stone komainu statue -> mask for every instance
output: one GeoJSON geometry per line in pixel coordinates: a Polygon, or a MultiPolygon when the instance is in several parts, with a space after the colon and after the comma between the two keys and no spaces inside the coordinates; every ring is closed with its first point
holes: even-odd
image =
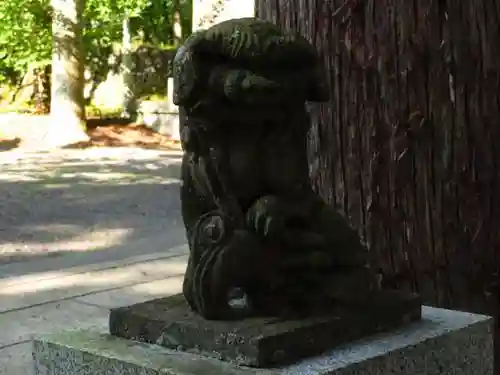
{"type": "Polygon", "coordinates": [[[230,319],[256,315],[305,315],[373,290],[375,279],[367,264],[367,252],[354,229],[349,226],[343,216],[328,206],[312,191],[309,179],[306,144],[310,121],[305,105],[307,101],[318,102],[328,100],[328,93],[320,61],[313,47],[301,36],[286,34],[273,24],[252,18],[229,20],[190,36],[174,57],[174,103],[178,105],[181,118],[181,138],[184,154],[182,165],[182,213],[190,248],[190,256],[183,287],[185,297],[192,309],[207,319],[230,319]]]}

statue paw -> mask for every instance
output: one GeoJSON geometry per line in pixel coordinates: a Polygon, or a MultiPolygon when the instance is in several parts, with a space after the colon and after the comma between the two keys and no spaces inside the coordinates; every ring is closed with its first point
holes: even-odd
{"type": "Polygon", "coordinates": [[[265,196],[257,200],[248,211],[246,217],[246,223],[249,229],[261,236],[266,237],[277,235],[283,231],[285,226],[285,221],[284,216],[281,212],[277,198],[269,196],[265,196]]]}

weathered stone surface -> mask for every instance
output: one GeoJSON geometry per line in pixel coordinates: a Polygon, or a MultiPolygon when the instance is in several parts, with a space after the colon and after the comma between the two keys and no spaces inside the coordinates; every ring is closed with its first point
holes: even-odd
{"type": "Polygon", "coordinates": [[[493,321],[492,317],[427,307],[422,308],[422,320],[387,333],[380,333],[326,352],[318,357],[308,359],[291,366],[267,370],[236,366],[225,362],[188,353],[181,353],[155,345],[134,342],[112,336],[89,332],[66,332],[34,340],[35,375],[160,375],[355,375],[493,375],[493,340],[492,335],[493,321]]]}
{"type": "Polygon", "coordinates": [[[99,333],[87,331],[74,331],[51,336],[34,342],[33,354],[35,363],[35,375],[158,375],[226,375],[255,374],[251,369],[243,369],[209,358],[204,358],[186,353],[181,353],[166,349],[160,346],[134,342],[99,333]]]}
{"type": "Polygon", "coordinates": [[[208,321],[191,311],[181,294],[130,306],[111,310],[110,319],[110,332],[114,335],[132,340],[156,344],[169,348],[198,353],[248,366],[266,367],[296,362],[300,358],[316,355],[335,346],[378,332],[392,329],[406,323],[420,319],[421,315],[420,299],[416,296],[393,292],[383,292],[371,301],[351,306],[344,304],[336,311],[298,320],[288,320],[281,318],[251,318],[243,320],[223,321],[208,321]]]}
{"type": "Polygon", "coordinates": [[[181,211],[190,249],[190,255],[183,285],[183,292],[190,307],[206,319],[232,320],[237,317],[307,315],[313,310],[328,310],[332,301],[341,302],[378,289],[378,276],[370,264],[369,253],[358,232],[341,212],[326,203],[313,189],[310,182],[307,146],[307,135],[312,123],[307,107],[308,102],[326,102],[331,93],[324,78],[322,60],[312,45],[303,37],[281,29],[273,23],[251,18],[229,20],[192,34],[178,50],[173,62],[173,103],[179,106],[181,145],[184,151],[181,170],[181,211]],[[236,308],[230,302],[237,293],[243,302],[236,308]]]}

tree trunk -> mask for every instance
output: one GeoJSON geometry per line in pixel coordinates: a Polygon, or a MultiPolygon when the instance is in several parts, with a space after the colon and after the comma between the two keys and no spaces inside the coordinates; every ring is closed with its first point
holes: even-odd
{"type": "Polygon", "coordinates": [[[137,116],[137,100],[135,92],[135,78],[133,72],[134,66],[132,54],[132,38],[130,30],[130,19],[128,15],[125,15],[122,24],[122,59],[120,68],[123,88],[122,109],[122,117],[132,120],[135,120],[137,116]]]}
{"type": "MultiPolygon", "coordinates": [[[[500,45],[497,40],[500,30],[498,1],[494,0],[395,1],[389,0],[257,0],[257,16],[303,34],[317,47],[326,65],[325,79],[330,83],[331,99],[329,103],[312,107],[313,124],[310,146],[312,181],[324,198],[344,211],[366,240],[382,274],[384,286],[418,291],[429,304],[482,312],[500,317],[494,298],[500,299],[500,195],[500,45]]],[[[500,360],[500,331],[498,334],[497,359],[500,360]]]]}
{"type": "Polygon", "coordinates": [[[52,0],[53,16],[52,31],[53,35],[51,89],[51,112],[53,132],[48,136],[51,145],[65,145],[88,140],[85,130],[84,72],[84,56],[82,36],[83,11],[85,0],[52,0]]]}

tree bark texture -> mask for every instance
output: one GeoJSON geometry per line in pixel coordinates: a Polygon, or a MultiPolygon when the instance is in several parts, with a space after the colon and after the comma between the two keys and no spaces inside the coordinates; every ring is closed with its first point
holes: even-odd
{"type": "Polygon", "coordinates": [[[365,238],[383,275],[385,285],[419,291],[428,303],[494,314],[498,292],[500,259],[500,51],[500,1],[490,0],[257,0],[257,15],[305,35],[318,48],[326,64],[326,79],[330,82],[332,95],[329,103],[312,107],[313,126],[310,145],[311,171],[313,182],[323,197],[343,210],[365,238]]]}
{"type": "Polygon", "coordinates": [[[135,86],[133,70],[134,68],[134,63],[132,53],[132,36],[130,30],[130,19],[128,15],[125,14],[122,25],[122,59],[120,69],[123,86],[122,109],[122,117],[136,120],[138,105],[136,96],[134,93],[135,86]]]}
{"type": "Polygon", "coordinates": [[[84,118],[85,120],[84,97],[84,57],[82,35],[82,20],[84,5],[84,0],[52,0],[53,16],[52,30],[53,36],[52,78],[51,85],[51,113],[57,122],[64,122],[68,133],[83,133],[84,118]]]}

